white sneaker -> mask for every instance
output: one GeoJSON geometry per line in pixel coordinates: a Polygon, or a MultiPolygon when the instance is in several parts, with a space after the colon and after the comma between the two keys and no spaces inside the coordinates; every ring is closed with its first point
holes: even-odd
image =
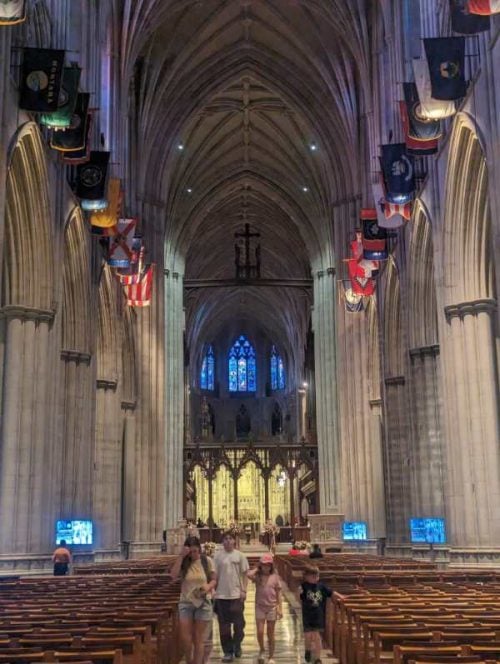
{"type": "Polygon", "coordinates": [[[260,651],[257,660],[258,664],[264,664],[265,662],[265,653],[264,651],[260,651]]]}

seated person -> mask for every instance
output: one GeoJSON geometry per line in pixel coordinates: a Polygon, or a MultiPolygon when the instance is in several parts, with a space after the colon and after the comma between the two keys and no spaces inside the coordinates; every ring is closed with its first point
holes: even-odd
{"type": "Polygon", "coordinates": [[[72,561],[71,553],[70,552],[66,545],[66,541],[63,539],[61,539],[58,547],[54,551],[52,556],[52,560],[54,564],[53,571],[53,576],[62,576],[68,574],[69,565],[72,561]]]}
{"type": "Polygon", "coordinates": [[[320,544],[314,543],[316,544],[313,544],[311,552],[309,554],[309,558],[322,558],[323,556],[321,549],[319,545],[320,544]]]}

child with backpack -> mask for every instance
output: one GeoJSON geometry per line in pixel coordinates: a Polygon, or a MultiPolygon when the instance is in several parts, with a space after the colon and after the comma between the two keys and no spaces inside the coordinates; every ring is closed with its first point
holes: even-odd
{"type": "Polygon", "coordinates": [[[275,664],[274,658],[275,642],[275,622],[283,616],[282,605],[282,598],[280,578],[274,569],[274,561],[272,553],[264,553],[260,559],[258,567],[247,573],[248,578],[256,584],[255,609],[257,635],[260,651],[258,659],[258,664],[264,664],[265,658],[264,630],[267,625],[267,632],[269,652],[268,664],[275,664]]]}
{"type": "Polygon", "coordinates": [[[188,537],[184,543],[184,549],[173,565],[170,574],[174,580],[181,576],[181,592],[179,604],[179,624],[180,636],[187,664],[203,664],[205,653],[206,643],[208,639],[213,617],[212,600],[212,592],[216,586],[216,578],[214,564],[208,556],[202,554],[200,540],[196,537],[188,537]]]}
{"type": "Polygon", "coordinates": [[[319,568],[309,564],[305,569],[301,589],[300,599],[302,604],[302,613],[305,649],[305,662],[315,664],[321,664],[322,636],[325,626],[326,604],[326,599],[332,596],[332,590],[319,581],[319,568]]]}

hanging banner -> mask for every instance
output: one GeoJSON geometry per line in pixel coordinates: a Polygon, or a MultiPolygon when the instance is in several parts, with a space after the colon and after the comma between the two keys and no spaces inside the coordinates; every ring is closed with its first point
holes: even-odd
{"type": "Polygon", "coordinates": [[[382,154],[380,160],[383,176],[387,201],[395,203],[403,204],[409,201],[413,198],[415,188],[414,175],[414,166],[413,157],[406,154],[406,147],[404,143],[382,145],[382,154]]]}
{"type": "Polygon", "coordinates": [[[471,14],[486,16],[488,16],[500,13],[500,0],[468,0],[468,9],[471,14]]]}
{"type": "Polygon", "coordinates": [[[425,59],[412,59],[415,82],[417,87],[420,104],[418,111],[419,116],[434,120],[448,118],[456,113],[455,104],[451,101],[436,100],[432,98],[431,82],[428,65],[425,59]]]}
{"type": "Polygon", "coordinates": [[[385,229],[380,227],[377,222],[377,214],[375,209],[370,217],[366,216],[362,219],[363,229],[363,258],[370,261],[379,261],[388,259],[387,242],[387,233],[385,229]]]}
{"type": "Polygon", "coordinates": [[[465,77],[465,37],[446,37],[444,38],[424,38],[424,46],[428,64],[431,82],[432,98],[440,100],[455,100],[463,98],[466,94],[467,88],[465,77]]]}
{"type": "Polygon", "coordinates": [[[80,79],[81,69],[77,66],[72,66],[63,68],[61,87],[59,95],[57,112],[51,113],[45,113],[40,116],[40,123],[51,128],[58,129],[65,129],[71,127],[78,96],[78,87],[80,79]]]}
{"type": "Polygon", "coordinates": [[[401,214],[395,212],[394,210],[402,208],[405,210],[408,208],[411,215],[411,206],[409,203],[402,206],[386,202],[383,187],[379,182],[372,184],[373,197],[374,199],[378,226],[387,229],[396,229],[404,225],[406,218],[401,214]],[[388,208],[390,209],[391,213],[387,213],[388,208]]]}
{"type": "Polygon", "coordinates": [[[26,18],[26,0],[0,0],[0,25],[6,25],[4,26],[15,25],[24,22],[26,18]]]}
{"type": "MultiPolygon", "coordinates": [[[[122,200],[121,181],[117,178],[110,178],[109,181],[105,198],[107,202],[105,209],[99,210],[92,213],[90,217],[90,222],[92,227],[109,228],[114,228],[117,224],[120,213],[122,200]]],[[[115,228],[111,234],[116,235],[115,228]]]]}
{"type": "Polygon", "coordinates": [[[142,237],[134,237],[133,242],[133,258],[130,267],[126,269],[118,269],[116,273],[119,280],[122,285],[131,285],[139,283],[142,277],[144,263],[145,249],[142,243],[142,237]]]}
{"type": "Polygon", "coordinates": [[[490,27],[490,19],[486,16],[479,16],[474,14],[469,11],[469,0],[450,0],[450,10],[452,30],[457,33],[467,35],[477,34],[481,32],[488,31],[490,27]]]}
{"type": "Polygon", "coordinates": [[[351,253],[351,257],[359,260],[362,256],[363,252],[362,235],[362,231],[357,229],[355,232],[356,234],[356,239],[350,242],[351,253]]]}
{"type": "Polygon", "coordinates": [[[109,239],[107,261],[110,266],[118,268],[126,268],[130,267],[133,257],[133,245],[135,229],[136,229],[137,219],[120,219],[117,224],[117,234],[113,237],[109,239]]]}
{"type": "Polygon", "coordinates": [[[371,276],[371,271],[367,274],[365,274],[365,269],[360,265],[356,259],[347,259],[349,276],[351,281],[351,286],[352,290],[355,295],[368,297],[374,294],[375,288],[375,280],[371,276]]]}
{"type": "Polygon", "coordinates": [[[422,156],[436,153],[438,148],[438,140],[441,136],[440,124],[439,120],[433,120],[420,115],[420,103],[416,83],[403,83],[403,88],[405,100],[400,102],[400,109],[402,122],[405,135],[405,141],[408,153],[413,155],[422,156]]]}
{"type": "Polygon", "coordinates": [[[139,282],[128,286],[124,286],[125,293],[127,300],[127,305],[131,306],[142,307],[149,306],[151,301],[154,270],[154,264],[150,264],[144,271],[139,282]]]}
{"type": "Polygon", "coordinates": [[[346,313],[359,313],[363,312],[364,308],[363,297],[362,295],[355,294],[349,281],[341,281],[342,287],[341,289],[344,306],[346,313]]]}
{"type": "MultiPolygon", "coordinates": [[[[110,153],[102,151],[92,151],[88,162],[77,167],[75,195],[80,198],[91,201],[96,200],[105,200],[106,192],[107,172],[110,153]]],[[[107,207],[105,202],[103,207],[107,207]]]]}
{"type": "Polygon", "coordinates": [[[20,108],[36,112],[53,112],[57,110],[61,85],[65,50],[59,50],[28,48],[24,48],[21,83],[20,88],[20,108]]]}
{"type": "MultiPolygon", "coordinates": [[[[50,143],[50,147],[55,150],[67,153],[79,152],[83,150],[87,153],[88,135],[90,130],[89,125],[91,119],[91,115],[88,111],[90,97],[89,93],[78,93],[76,101],[76,105],[71,120],[70,126],[66,129],[53,131],[51,135],[50,143]]],[[[66,155],[72,158],[76,155],[66,155]]]]}

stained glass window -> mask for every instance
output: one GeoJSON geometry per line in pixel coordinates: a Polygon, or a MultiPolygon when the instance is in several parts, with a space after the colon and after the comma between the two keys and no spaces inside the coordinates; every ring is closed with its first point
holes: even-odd
{"type": "Polygon", "coordinates": [[[209,345],[203,359],[200,374],[200,388],[203,390],[208,390],[213,391],[215,384],[215,359],[212,345],[209,345]]]}
{"type": "Polygon", "coordinates": [[[256,392],[256,357],[254,348],[243,334],[235,341],[230,351],[228,361],[229,383],[229,392],[256,392]]]}
{"type": "Polygon", "coordinates": [[[272,346],[270,361],[271,385],[271,390],[280,390],[285,389],[286,382],[285,377],[285,373],[284,364],[282,359],[275,346],[272,346]]]}

